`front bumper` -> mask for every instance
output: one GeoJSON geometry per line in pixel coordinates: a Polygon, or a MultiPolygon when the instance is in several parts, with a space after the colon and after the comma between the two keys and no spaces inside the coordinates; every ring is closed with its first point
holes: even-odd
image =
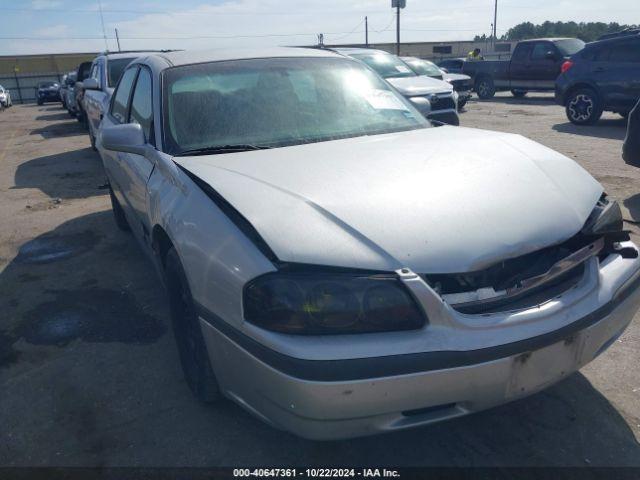
{"type": "MultiPolygon", "coordinates": [[[[578,303],[571,293],[566,295],[567,308],[559,310],[550,320],[568,322],[571,308],[581,308],[581,317],[543,334],[487,348],[455,351],[450,350],[345,360],[302,360],[270,350],[255,340],[236,336],[234,328],[201,312],[203,331],[218,380],[226,395],[271,425],[310,439],[331,439],[361,436],[420,426],[486,409],[535,393],[570,375],[602,353],[626,328],[640,305],[640,261],[618,259],[599,271],[599,285],[578,303]],[[622,273],[626,278],[605,278],[622,273]],[[594,308],[586,311],[582,308],[585,304],[594,308]]],[[[517,312],[511,319],[519,315],[520,332],[532,325],[521,317],[528,313],[517,312]]],[[[489,332],[499,337],[501,325],[489,332]]],[[[541,308],[535,307],[535,314],[540,314],[541,308]]]]}
{"type": "Polygon", "coordinates": [[[458,114],[456,110],[452,109],[445,110],[433,111],[427,115],[428,120],[433,120],[441,122],[450,125],[458,126],[460,123],[458,114]]]}

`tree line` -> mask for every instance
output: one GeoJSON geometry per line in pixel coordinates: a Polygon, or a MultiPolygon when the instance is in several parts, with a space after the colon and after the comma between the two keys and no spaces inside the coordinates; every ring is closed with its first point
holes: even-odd
{"type": "MultiPolygon", "coordinates": [[[[604,34],[617,32],[629,28],[639,28],[639,25],[631,25],[621,24],[614,22],[609,23],[599,22],[555,22],[547,21],[543,23],[536,25],[530,22],[521,23],[511,28],[497,40],[506,41],[518,41],[533,38],[556,37],[566,37],[579,38],[586,42],[594,41],[604,34]]],[[[484,41],[491,38],[484,35],[474,37],[474,41],[484,41]]]]}

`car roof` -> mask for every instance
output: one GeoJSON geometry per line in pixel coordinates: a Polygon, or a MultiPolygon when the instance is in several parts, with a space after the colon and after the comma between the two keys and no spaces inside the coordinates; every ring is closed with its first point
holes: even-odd
{"type": "Polygon", "coordinates": [[[632,34],[630,35],[626,35],[614,36],[594,41],[587,44],[588,47],[592,47],[602,45],[610,44],[614,44],[620,42],[626,42],[630,40],[640,38],[640,34],[632,34]]]}
{"type": "Polygon", "coordinates": [[[394,55],[386,51],[376,49],[364,48],[347,47],[343,48],[332,48],[333,51],[346,55],[370,54],[377,54],[394,55]]]}
{"type": "Polygon", "coordinates": [[[110,60],[131,58],[135,58],[147,56],[150,54],[161,52],[157,51],[149,50],[151,51],[139,51],[117,52],[106,52],[98,56],[106,57],[110,60]]]}
{"type": "Polygon", "coordinates": [[[578,38],[570,37],[550,37],[546,38],[538,38],[522,40],[517,43],[527,43],[541,41],[547,41],[551,42],[565,40],[579,40],[578,38]]]}
{"type": "Polygon", "coordinates": [[[175,66],[233,60],[268,58],[299,57],[307,58],[328,57],[338,57],[339,55],[330,50],[324,49],[289,47],[272,47],[274,48],[254,49],[224,49],[193,51],[176,51],[170,52],[154,53],[148,56],[163,58],[170,65],[175,66]]]}

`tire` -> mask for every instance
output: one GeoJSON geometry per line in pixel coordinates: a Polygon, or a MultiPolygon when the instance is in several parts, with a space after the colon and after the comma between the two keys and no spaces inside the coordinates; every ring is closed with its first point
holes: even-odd
{"type": "Polygon", "coordinates": [[[567,117],[571,123],[578,125],[593,125],[599,120],[603,112],[601,101],[597,93],[591,89],[587,88],[577,90],[571,93],[567,100],[565,109],[567,117]]]}
{"type": "Polygon", "coordinates": [[[38,99],[37,101],[37,105],[41,106],[41,104],[42,106],[44,102],[42,100],[38,99]]]}
{"type": "Polygon", "coordinates": [[[512,95],[516,98],[522,98],[526,96],[528,92],[523,90],[511,90],[512,95]]]}
{"type": "Polygon", "coordinates": [[[220,397],[220,393],[217,381],[211,365],[200,325],[195,309],[188,282],[176,250],[172,247],[166,255],[165,266],[165,276],[169,299],[173,329],[186,382],[193,393],[200,401],[207,403],[215,401],[220,397]]]}
{"type": "Polygon", "coordinates": [[[458,109],[459,111],[463,109],[467,103],[469,101],[467,100],[459,100],[458,103],[458,109]]]}
{"type": "Polygon", "coordinates": [[[130,232],[131,230],[122,207],[118,201],[110,185],[109,186],[109,192],[114,218],[116,225],[121,231],[130,232]]]}
{"type": "Polygon", "coordinates": [[[475,84],[475,89],[480,99],[485,100],[493,98],[496,92],[494,82],[492,78],[487,76],[485,76],[478,79],[475,84]]]}

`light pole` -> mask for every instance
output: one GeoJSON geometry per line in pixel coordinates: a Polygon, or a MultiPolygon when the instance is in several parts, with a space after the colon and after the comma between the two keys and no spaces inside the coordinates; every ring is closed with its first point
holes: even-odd
{"type": "Polygon", "coordinates": [[[406,7],[406,0],[392,0],[392,8],[396,8],[397,22],[396,34],[397,38],[397,55],[400,56],[400,10],[406,7]]]}
{"type": "Polygon", "coordinates": [[[495,50],[495,45],[497,38],[497,16],[498,0],[495,0],[494,12],[493,33],[493,42],[494,48],[495,50]]]}

